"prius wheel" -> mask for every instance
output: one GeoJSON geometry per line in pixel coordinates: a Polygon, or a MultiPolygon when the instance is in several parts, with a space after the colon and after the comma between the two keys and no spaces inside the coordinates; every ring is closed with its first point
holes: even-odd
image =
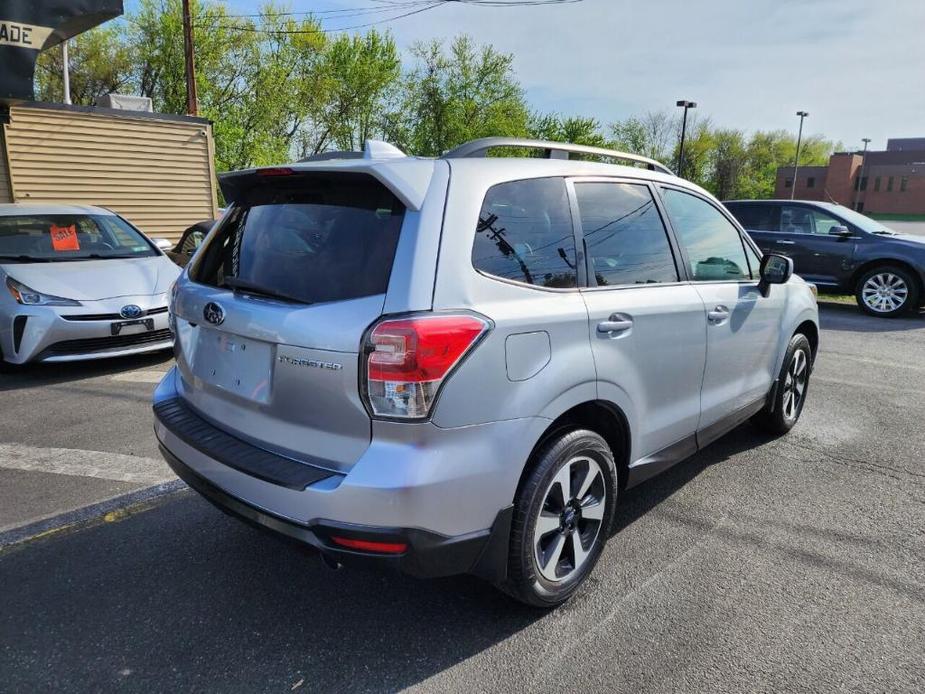
{"type": "Polygon", "coordinates": [[[515,503],[509,559],[508,582],[503,588],[515,598],[532,605],[550,607],[566,601],[579,587],[594,568],[612,526],[617,490],[617,480],[612,451],[599,435],[587,430],[576,430],[553,439],[537,455],[536,462],[522,486],[515,503]]]}
{"type": "Polygon", "coordinates": [[[798,332],[791,340],[779,375],[778,386],[773,396],[765,406],[753,419],[754,423],[769,433],[785,434],[795,425],[801,415],[807,394],[812,363],[812,352],[810,344],[806,336],[798,332]]]}
{"type": "Polygon", "coordinates": [[[919,301],[918,285],[910,273],[900,267],[882,266],[871,270],[861,276],[856,289],[856,299],[860,308],[868,314],[883,317],[895,317],[918,305],[919,301]]]}

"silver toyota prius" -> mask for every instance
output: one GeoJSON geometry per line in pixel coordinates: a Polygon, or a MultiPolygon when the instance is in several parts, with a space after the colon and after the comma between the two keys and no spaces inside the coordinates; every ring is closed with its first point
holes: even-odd
{"type": "Polygon", "coordinates": [[[167,295],[180,270],[151,240],[118,215],[106,209],[76,205],[0,204],[0,368],[36,361],[48,362],[103,358],[172,348],[172,337],[168,326],[167,295]]]}

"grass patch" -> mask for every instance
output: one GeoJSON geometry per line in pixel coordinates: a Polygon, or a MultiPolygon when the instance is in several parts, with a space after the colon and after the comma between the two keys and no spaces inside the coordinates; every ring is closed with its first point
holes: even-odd
{"type": "Polygon", "coordinates": [[[819,291],[818,300],[821,303],[834,303],[850,305],[856,305],[856,299],[853,295],[847,294],[826,293],[819,291]]]}
{"type": "Polygon", "coordinates": [[[868,216],[874,219],[885,221],[897,221],[920,222],[925,222],[925,215],[902,214],[888,213],[864,213],[868,216]]]}

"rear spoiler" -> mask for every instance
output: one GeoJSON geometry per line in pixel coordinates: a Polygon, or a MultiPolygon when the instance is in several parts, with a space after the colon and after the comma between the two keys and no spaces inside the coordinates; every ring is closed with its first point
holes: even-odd
{"type": "Polygon", "coordinates": [[[263,167],[219,174],[218,181],[225,200],[229,204],[238,201],[246,190],[273,177],[329,174],[336,175],[365,175],[374,177],[400,200],[407,209],[417,211],[422,207],[436,164],[434,160],[408,157],[390,145],[368,140],[365,153],[327,153],[318,158],[313,157],[301,162],[273,167],[263,167]]]}

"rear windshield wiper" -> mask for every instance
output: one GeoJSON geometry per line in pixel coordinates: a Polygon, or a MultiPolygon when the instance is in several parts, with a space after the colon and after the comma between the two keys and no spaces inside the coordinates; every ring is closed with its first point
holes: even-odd
{"type": "Polygon", "coordinates": [[[309,304],[312,302],[272,290],[236,277],[227,277],[221,282],[220,287],[227,288],[245,293],[267,297],[267,298],[280,299],[291,302],[303,304],[309,304]]]}

